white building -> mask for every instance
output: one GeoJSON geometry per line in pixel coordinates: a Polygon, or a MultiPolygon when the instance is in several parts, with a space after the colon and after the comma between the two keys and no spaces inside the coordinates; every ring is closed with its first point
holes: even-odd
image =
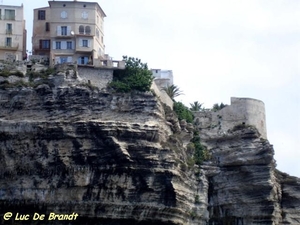
{"type": "Polygon", "coordinates": [[[168,86],[174,85],[173,84],[173,74],[172,70],[167,70],[155,69],[151,69],[153,76],[155,77],[154,80],[157,86],[161,88],[168,86]]]}

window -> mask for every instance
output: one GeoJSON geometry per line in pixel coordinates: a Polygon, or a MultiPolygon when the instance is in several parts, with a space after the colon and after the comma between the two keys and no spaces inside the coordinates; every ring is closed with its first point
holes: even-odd
{"type": "Polygon", "coordinates": [[[67,26],[61,26],[61,35],[67,35],[67,26]]]}
{"type": "Polygon", "coordinates": [[[88,13],[87,12],[83,12],[82,15],[83,20],[84,19],[88,19],[88,13]]]}
{"type": "Polygon", "coordinates": [[[79,57],[77,63],[81,65],[85,65],[88,64],[88,57],[86,56],[81,56],[83,57],[79,57]]]}
{"type": "Polygon", "coordinates": [[[56,49],[61,49],[61,42],[60,41],[56,41],[55,43],[56,45],[56,49]]]}
{"type": "Polygon", "coordinates": [[[61,64],[66,63],[67,63],[67,59],[69,58],[65,57],[60,57],[60,62],[61,64]]]}
{"type": "Polygon", "coordinates": [[[8,37],[6,39],[6,47],[12,47],[12,38],[8,37]]]}
{"type": "Polygon", "coordinates": [[[67,49],[73,49],[72,42],[73,41],[67,41],[67,49]]]}
{"type": "Polygon", "coordinates": [[[38,20],[45,20],[46,18],[46,11],[44,10],[38,10],[38,20]]]}
{"type": "Polygon", "coordinates": [[[63,18],[63,19],[67,18],[67,13],[68,12],[65,11],[61,12],[61,18],[63,18]]]}
{"type": "Polygon", "coordinates": [[[79,27],[79,34],[84,34],[84,27],[85,26],[81,25],[79,27]]]}
{"type": "Polygon", "coordinates": [[[11,23],[7,23],[6,28],[6,34],[10,34],[11,36],[12,32],[12,24],[11,23]]]}
{"type": "Polygon", "coordinates": [[[15,20],[15,10],[13,10],[5,9],[5,19],[8,20],[15,20]]]}
{"type": "Polygon", "coordinates": [[[88,40],[82,40],[82,46],[84,47],[88,47],[88,40]]]}
{"type": "Polygon", "coordinates": [[[70,35],[71,30],[71,26],[57,26],[57,36],[65,36],[70,35]]]}
{"type": "Polygon", "coordinates": [[[45,29],[46,31],[50,31],[50,26],[49,22],[46,22],[45,25],[45,29]]]}
{"type": "Polygon", "coordinates": [[[50,49],[50,40],[40,40],[40,49],[50,49]]]}
{"type": "Polygon", "coordinates": [[[90,26],[86,26],[85,29],[85,34],[89,34],[88,35],[91,33],[91,29],[90,26]]]}

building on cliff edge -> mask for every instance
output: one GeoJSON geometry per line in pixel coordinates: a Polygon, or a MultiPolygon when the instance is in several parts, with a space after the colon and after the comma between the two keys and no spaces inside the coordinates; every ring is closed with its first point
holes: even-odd
{"type": "Polygon", "coordinates": [[[26,34],[23,3],[21,6],[0,5],[0,60],[7,60],[11,61],[18,60],[22,60],[26,58],[26,34]]]}
{"type": "Polygon", "coordinates": [[[33,50],[33,55],[37,55],[49,59],[50,67],[56,64],[69,63],[76,63],[79,65],[87,65],[99,67],[103,66],[112,67],[121,67],[125,65],[118,65],[119,61],[113,61],[105,52],[103,23],[106,15],[100,6],[97,2],[67,1],[49,1],[49,6],[41,8],[34,9],[33,33],[32,40],[33,50]]]}
{"type": "Polygon", "coordinates": [[[154,81],[159,88],[161,89],[165,87],[173,85],[173,74],[172,70],[167,70],[155,69],[151,69],[152,74],[154,77],[154,81]]]}

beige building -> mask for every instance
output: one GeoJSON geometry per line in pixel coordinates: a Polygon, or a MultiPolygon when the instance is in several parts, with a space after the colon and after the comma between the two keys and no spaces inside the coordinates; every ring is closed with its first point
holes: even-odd
{"type": "Polygon", "coordinates": [[[0,60],[23,60],[26,56],[26,35],[24,15],[23,4],[20,6],[0,5],[0,60]]]}
{"type": "Polygon", "coordinates": [[[92,65],[99,64],[100,60],[105,59],[105,47],[103,41],[104,34],[103,29],[103,25],[105,14],[97,2],[65,1],[49,1],[49,7],[34,9],[33,35],[32,39],[33,51],[33,55],[48,56],[49,58],[50,65],[59,64],[67,62],[77,63],[80,65],[92,65]]]}

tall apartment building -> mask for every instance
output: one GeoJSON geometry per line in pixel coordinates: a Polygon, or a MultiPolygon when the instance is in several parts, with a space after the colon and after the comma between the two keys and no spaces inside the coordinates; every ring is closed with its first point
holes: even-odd
{"type": "Polygon", "coordinates": [[[104,34],[103,29],[103,25],[105,14],[97,2],[84,2],[73,0],[75,1],[49,1],[49,7],[34,9],[33,35],[32,39],[33,53],[35,55],[44,55],[49,57],[50,65],[59,64],[67,62],[76,62],[80,65],[95,65],[95,60],[99,60],[104,58],[105,47],[103,41],[104,34]]]}
{"type": "Polygon", "coordinates": [[[26,33],[24,15],[23,4],[20,6],[0,5],[0,60],[23,60],[26,56],[26,33]]]}

